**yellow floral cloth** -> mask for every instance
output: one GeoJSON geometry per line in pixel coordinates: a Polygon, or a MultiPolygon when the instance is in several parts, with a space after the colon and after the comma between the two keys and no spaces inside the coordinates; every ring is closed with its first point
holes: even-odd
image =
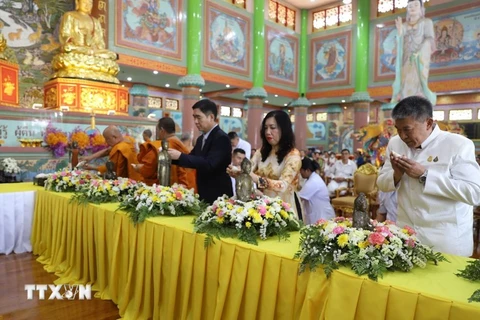
{"type": "Polygon", "coordinates": [[[262,161],[261,153],[259,149],[252,159],[252,172],[259,176],[267,179],[268,183],[267,189],[263,190],[263,193],[268,196],[273,197],[279,196],[284,201],[290,204],[298,219],[298,215],[295,204],[294,192],[298,183],[298,177],[301,166],[301,159],[299,151],[297,149],[293,149],[286,155],[281,164],[278,163],[276,152],[272,151],[265,161],[262,161]]]}

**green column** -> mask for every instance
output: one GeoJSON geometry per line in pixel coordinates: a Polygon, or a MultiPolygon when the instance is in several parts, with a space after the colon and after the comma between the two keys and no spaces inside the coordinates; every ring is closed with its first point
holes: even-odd
{"type": "Polygon", "coordinates": [[[265,5],[264,0],[254,0],[253,35],[253,87],[263,87],[264,82],[265,66],[265,23],[264,19],[265,11],[264,9],[265,5]]]}
{"type": "Polygon", "coordinates": [[[188,74],[193,75],[200,75],[201,69],[202,57],[201,59],[202,41],[202,28],[203,8],[204,0],[188,0],[187,7],[187,54],[186,58],[187,64],[187,70],[188,74]]]}
{"type": "Polygon", "coordinates": [[[369,64],[368,60],[369,52],[369,35],[370,13],[370,0],[358,0],[357,5],[357,18],[356,47],[355,62],[356,66],[355,83],[355,92],[363,92],[367,91],[369,75],[369,64]]]}
{"type": "Polygon", "coordinates": [[[308,42],[307,38],[308,28],[308,10],[302,8],[301,13],[301,30],[300,39],[299,62],[299,92],[300,96],[306,93],[307,87],[307,52],[308,42]]]}

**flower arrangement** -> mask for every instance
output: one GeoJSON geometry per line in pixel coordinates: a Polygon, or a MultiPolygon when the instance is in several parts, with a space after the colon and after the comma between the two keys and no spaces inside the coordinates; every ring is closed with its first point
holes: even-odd
{"type": "MultiPolygon", "coordinates": [[[[480,280],[480,260],[476,259],[478,260],[475,260],[469,261],[467,267],[463,270],[459,270],[459,273],[456,274],[457,276],[462,277],[468,280],[473,281],[479,282],[480,280]]],[[[468,300],[470,302],[480,302],[480,289],[477,289],[468,300]]]]}
{"type": "Polygon", "coordinates": [[[91,148],[90,143],[90,138],[88,134],[83,130],[79,127],[76,127],[70,134],[70,145],[71,145],[75,142],[77,143],[79,151],[80,154],[84,154],[87,150],[91,148]]]}
{"type": "Polygon", "coordinates": [[[63,131],[59,129],[53,127],[51,123],[47,126],[43,141],[47,144],[46,148],[53,152],[54,157],[58,158],[64,156],[66,152],[67,148],[68,142],[67,134],[63,131]]]}
{"type": "Polygon", "coordinates": [[[175,183],[172,187],[156,185],[150,186],[143,186],[139,188],[134,192],[124,197],[119,209],[126,211],[129,215],[133,223],[136,224],[143,222],[146,218],[155,216],[164,215],[179,216],[187,214],[193,214],[198,215],[204,211],[206,205],[198,199],[198,195],[194,194],[193,189],[189,190],[175,183]]]}
{"type": "Polygon", "coordinates": [[[84,186],[88,184],[91,180],[100,178],[98,176],[87,171],[75,170],[63,170],[49,175],[44,185],[45,190],[60,192],[73,192],[78,191],[84,186]]]}
{"type": "Polygon", "coordinates": [[[78,190],[79,192],[73,196],[72,200],[84,204],[89,202],[97,204],[111,202],[117,202],[121,201],[123,196],[133,193],[138,188],[144,184],[131,179],[119,177],[117,180],[110,180],[98,179],[92,180],[87,184],[84,185],[78,190]]]}
{"type": "Polygon", "coordinates": [[[4,158],[0,163],[0,169],[1,169],[6,173],[13,174],[17,174],[21,172],[21,170],[19,166],[18,165],[16,160],[12,158],[4,158]]]}
{"type": "Polygon", "coordinates": [[[96,131],[92,132],[94,133],[89,134],[90,141],[90,145],[92,153],[95,153],[101,150],[108,148],[108,146],[103,136],[100,132],[96,131]]]}
{"type": "Polygon", "coordinates": [[[355,273],[359,275],[367,274],[369,278],[376,281],[386,270],[397,270],[408,272],[415,266],[424,268],[429,261],[436,264],[440,261],[447,261],[445,257],[422,244],[416,239],[414,230],[407,226],[401,228],[388,221],[383,223],[372,221],[373,231],[352,228],[352,220],[338,217],[331,220],[320,220],[315,224],[304,227],[301,231],[300,248],[294,258],[301,258],[300,271],[304,271],[308,267],[313,270],[322,265],[328,278],[334,269],[338,269],[340,265],[350,264],[355,273]]]}
{"type": "Polygon", "coordinates": [[[205,246],[209,246],[213,241],[213,236],[219,239],[221,237],[237,237],[241,240],[253,244],[258,245],[257,236],[264,240],[273,235],[277,235],[281,239],[287,239],[289,235],[288,231],[300,230],[300,222],[295,219],[295,215],[289,204],[282,201],[279,197],[273,198],[265,196],[246,202],[228,198],[227,195],[219,198],[200,215],[194,222],[194,231],[200,233],[206,233],[205,246]]]}

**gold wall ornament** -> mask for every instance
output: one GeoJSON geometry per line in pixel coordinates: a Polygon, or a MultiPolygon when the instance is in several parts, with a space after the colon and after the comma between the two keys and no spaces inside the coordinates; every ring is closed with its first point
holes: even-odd
{"type": "Polygon", "coordinates": [[[57,88],[53,87],[55,88],[51,88],[45,92],[44,104],[46,109],[52,109],[56,108],[57,104],[57,88]]]}
{"type": "MultiPolygon", "coordinates": [[[[18,83],[19,79],[19,68],[18,64],[11,62],[7,60],[0,59],[0,105],[18,106],[19,102],[19,87],[18,83]]],[[[6,49],[11,50],[10,47],[6,49]]]]}
{"type": "Polygon", "coordinates": [[[3,34],[0,33],[0,59],[7,60],[7,59],[4,53],[7,48],[7,41],[3,35],[3,34]]]}
{"type": "Polygon", "coordinates": [[[128,115],[128,109],[129,93],[128,89],[118,84],[105,83],[96,81],[76,79],[58,78],[48,81],[44,86],[44,106],[48,109],[60,109],[60,107],[68,107],[69,112],[85,112],[89,113],[94,112],[100,114],[106,114],[112,110],[118,115],[128,115]]]}
{"type": "Polygon", "coordinates": [[[4,78],[3,84],[4,90],[3,89],[4,94],[9,95],[7,96],[12,96],[15,89],[15,84],[10,80],[12,80],[10,76],[8,76],[4,78]]]}
{"type": "Polygon", "coordinates": [[[118,84],[119,81],[116,76],[120,70],[117,61],[117,54],[106,49],[104,38],[104,31],[102,28],[100,20],[91,15],[92,7],[92,0],[76,0],[76,10],[67,12],[62,16],[59,31],[60,53],[55,56],[52,60],[52,67],[54,71],[52,78],[77,78],[109,82],[118,84]]]}

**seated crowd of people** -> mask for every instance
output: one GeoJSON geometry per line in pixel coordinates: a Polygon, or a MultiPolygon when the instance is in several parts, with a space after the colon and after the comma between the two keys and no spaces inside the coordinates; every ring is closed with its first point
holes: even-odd
{"type": "MultiPolygon", "coordinates": [[[[235,132],[225,133],[218,125],[216,104],[212,100],[202,99],[193,106],[194,123],[202,134],[193,146],[189,135],[185,135],[180,139],[176,137],[175,124],[171,118],[165,117],[159,120],[156,129],[156,140],[151,140],[152,132],[144,132],[144,141],[137,155],[134,147],[123,138],[118,128],[111,126],[104,131],[104,136],[110,148],[83,159],[88,161],[106,155],[114,164],[117,176],[143,181],[149,185],[157,183],[157,161],[161,140],[167,139],[169,143],[168,153],[172,159],[171,183],[180,183],[198,192],[200,199],[210,204],[223,195],[235,196],[235,179],[241,171],[240,167],[244,158],[250,159],[252,168],[249,174],[256,188],[256,194],[277,197],[290,204],[297,215],[306,224],[314,223],[320,219],[329,219],[336,216],[330,200],[344,193],[349,189],[357,169],[371,162],[370,158],[359,150],[353,158],[348,149],[341,150],[339,155],[314,149],[298,151],[295,147],[295,139],[289,115],[281,110],[269,111],[262,121],[260,132],[261,145],[258,151],[253,148],[235,132]]],[[[386,219],[396,221],[398,216],[402,223],[412,225],[425,243],[438,246],[443,252],[466,255],[473,245],[463,246],[472,234],[471,230],[456,241],[453,247],[427,237],[420,231],[428,228],[434,232],[448,232],[454,235],[458,227],[473,224],[471,207],[480,203],[480,167],[474,160],[474,147],[471,141],[462,136],[441,131],[432,120],[432,107],[428,100],[416,96],[405,99],[396,106],[392,113],[399,134],[392,138],[387,149],[385,164],[380,170],[376,200],[378,207],[374,218],[382,221],[386,219]],[[428,210],[446,210],[451,207],[460,207],[461,219],[453,220],[445,213],[438,213],[448,221],[452,220],[446,228],[444,221],[432,216],[428,210]],[[406,221],[405,212],[412,204],[419,215],[411,221],[406,221]],[[433,203],[441,197],[444,207],[440,208],[426,202],[422,197],[428,197],[433,203]],[[447,150],[437,148],[437,142],[452,139],[447,150]],[[436,164],[440,156],[443,168],[449,166],[449,174],[439,171],[436,164]],[[402,213],[402,219],[396,212],[402,213]],[[395,149],[390,148],[393,142],[395,149]],[[439,155],[448,151],[447,155],[439,155]]],[[[85,168],[102,171],[106,169],[88,164],[85,168]]]]}

